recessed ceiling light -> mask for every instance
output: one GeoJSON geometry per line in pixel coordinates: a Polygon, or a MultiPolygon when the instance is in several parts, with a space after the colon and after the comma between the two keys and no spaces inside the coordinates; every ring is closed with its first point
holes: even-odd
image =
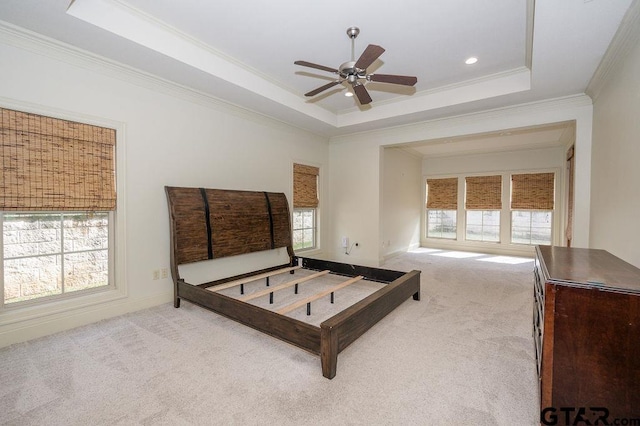
{"type": "Polygon", "coordinates": [[[465,60],[465,64],[470,65],[475,64],[478,60],[478,58],[476,57],[469,57],[469,58],[465,60]]]}
{"type": "Polygon", "coordinates": [[[346,91],[344,96],[349,97],[353,97],[353,93],[349,91],[346,91]]]}

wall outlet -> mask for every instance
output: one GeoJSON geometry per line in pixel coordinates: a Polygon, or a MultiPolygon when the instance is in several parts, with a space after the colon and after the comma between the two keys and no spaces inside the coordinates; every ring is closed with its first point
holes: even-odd
{"type": "Polygon", "coordinates": [[[157,269],[152,271],[152,279],[155,280],[159,280],[160,278],[160,270],[157,269]]]}
{"type": "Polygon", "coordinates": [[[166,268],[162,268],[160,272],[161,278],[164,279],[168,278],[168,269],[166,268]]]}
{"type": "Polygon", "coordinates": [[[349,238],[345,236],[343,236],[341,241],[341,245],[343,248],[347,248],[349,243],[349,238]]]}

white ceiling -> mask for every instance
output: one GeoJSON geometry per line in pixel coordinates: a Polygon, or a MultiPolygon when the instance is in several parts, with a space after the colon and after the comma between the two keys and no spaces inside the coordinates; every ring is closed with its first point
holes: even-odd
{"type": "Polygon", "coordinates": [[[334,0],[318,2],[245,0],[241,2],[200,0],[74,0],[41,0],[1,0],[0,19],[223,100],[321,134],[332,136],[582,93],[584,92],[632,0],[536,0],[425,0],[369,1],[357,5],[334,0]],[[343,96],[346,89],[340,85],[309,100],[303,94],[332,80],[332,74],[292,64],[297,59],[336,68],[351,57],[351,44],[345,29],[355,25],[362,31],[354,44],[357,58],[368,44],[378,44],[387,50],[367,71],[418,76],[415,88],[378,83],[367,83],[373,103],[361,108],[356,99],[343,96]],[[463,64],[468,56],[477,56],[480,60],[472,66],[463,64]]]}

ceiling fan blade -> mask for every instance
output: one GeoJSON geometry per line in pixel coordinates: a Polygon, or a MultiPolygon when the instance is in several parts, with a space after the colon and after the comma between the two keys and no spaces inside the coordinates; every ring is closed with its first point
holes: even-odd
{"type": "Polygon", "coordinates": [[[341,81],[335,81],[330,83],[329,83],[309,92],[305,94],[306,97],[314,96],[332,87],[341,83],[341,81]]]}
{"type": "Polygon", "coordinates": [[[365,69],[371,65],[385,50],[385,49],[380,46],[369,44],[355,64],[355,67],[361,69],[365,69]]]}
{"type": "Polygon", "coordinates": [[[360,103],[360,104],[364,105],[368,104],[372,102],[372,100],[369,94],[364,85],[359,84],[353,86],[354,91],[360,103]]]}
{"type": "Polygon", "coordinates": [[[297,65],[313,68],[322,70],[334,73],[338,73],[339,72],[337,69],[328,67],[321,65],[316,64],[305,61],[295,61],[294,64],[297,65]]]}
{"type": "Polygon", "coordinates": [[[417,82],[417,77],[413,76],[390,75],[384,74],[372,74],[367,77],[371,81],[386,83],[396,84],[410,86],[414,86],[417,82]]]}

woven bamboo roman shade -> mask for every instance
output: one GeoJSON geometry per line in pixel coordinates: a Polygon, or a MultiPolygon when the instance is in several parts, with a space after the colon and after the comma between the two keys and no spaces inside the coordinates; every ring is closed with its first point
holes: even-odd
{"type": "Polygon", "coordinates": [[[502,178],[499,174],[492,176],[482,176],[466,177],[465,209],[470,210],[498,210],[502,209],[502,178]]]}
{"type": "Polygon", "coordinates": [[[0,186],[0,210],[11,211],[21,210],[30,211],[81,211],[114,210],[116,205],[115,176],[115,130],[17,111],[0,108],[0,152],[2,156],[2,168],[0,186]]]}
{"type": "Polygon", "coordinates": [[[516,174],[512,175],[512,184],[511,209],[516,210],[553,210],[554,206],[554,173],[533,173],[531,174],[516,174]]]}
{"type": "Polygon", "coordinates": [[[440,179],[427,179],[427,199],[426,208],[430,209],[449,210],[457,210],[458,184],[458,178],[442,178],[440,179]]]}
{"type": "Polygon", "coordinates": [[[311,166],[294,163],[294,187],[293,202],[294,208],[315,208],[319,205],[317,184],[319,173],[319,168],[311,166]]]}

